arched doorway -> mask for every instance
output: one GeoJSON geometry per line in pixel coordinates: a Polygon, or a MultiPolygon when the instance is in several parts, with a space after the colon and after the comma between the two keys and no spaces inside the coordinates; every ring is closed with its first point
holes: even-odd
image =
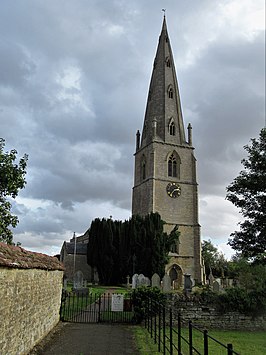
{"type": "Polygon", "coordinates": [[[179,265],[175,264],[173,264],[169,272],[170,280],[171,278],[171,283],[174,287],[175,289],[180,288],[181,288],[182,284],[182,278],[183,274],[181,269],[179,265]]]}

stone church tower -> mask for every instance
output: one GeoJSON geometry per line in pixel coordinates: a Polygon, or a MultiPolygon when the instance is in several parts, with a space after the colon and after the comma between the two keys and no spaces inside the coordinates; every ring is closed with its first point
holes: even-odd
{"type": "Polygon", "coordinates": [[[184,274],[190,274],[196,281],[202,281],[200,227],[198,219],[198,187],[196,177],[196,161],[192,144],[192,126],[188,124],[188,137],[186,141],[179,92],[173,57],[165,19],[164,17],[152,74],[149,90],[142,134],[138,131],[136,137],[135,168],[132,208],[132,215],[138,214],[143,216],[151,212],[158,212],[166,223],[165,231],[169,233],[177,224],[181,233],[178,244],[174,246],[170,254],[171,258],[166,270],[172,280],[176,280],[181,286],[184,274]]]}

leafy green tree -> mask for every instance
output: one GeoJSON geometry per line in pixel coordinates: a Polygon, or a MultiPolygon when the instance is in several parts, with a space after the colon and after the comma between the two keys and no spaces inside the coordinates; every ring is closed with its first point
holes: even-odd
{"type": "Polygon", "coordinates": [[[12,205],[9,198],[15,198],[18,194],[19,190],[25,186],[26,182],[25,178],[26,172],[27,161],[28,157],[26,154],[17,162],[17,152],[14,148],[9,152],[4,152],[5,143],[4,139],[0,138],[0,240],[9,244],[12,244],[13,236],[10,226],[15,228],[18,223],[18,217],[11,214],[11,209],[12,205]]]}
{"type": "Polygon", "coordinates": [[[232,202],[236,207],[240,208],[240,211],[244,218],[244,221],[240,223],[240,231],[236,231],[232,233],[228,243],[233,249],[239,252],[245,257],[250,258],[259,262],[265,263],[266,249],[266,127],[260,131],[259,139],[252,139],[251,144],[244,147],[248,154],[247,158],[241,160],[244,168],[234,180],[227,188],[227,192],[226,199],[232,202]]]}
{"type": "Polygon", "coordinates": [[[209,276],[210,272],[211,269],[213,274],[213,275],[218,277],[225,276],[224,274],[227,270],[227,261],[222,253],[218,251],[218,249],[212,244],[211,240],[207,240],[209,241],[203,241],[202,244],[202,257],[204,261],[205,268],[207,277],[209,276]]]}

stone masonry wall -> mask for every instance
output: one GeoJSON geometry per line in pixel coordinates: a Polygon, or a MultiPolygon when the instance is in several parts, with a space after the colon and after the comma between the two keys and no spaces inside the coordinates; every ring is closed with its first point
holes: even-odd
{"type": "Polygon", "coordinates": [[[8,246],[0,242],[0,316],[0,353],[7,355],[27,354],[40,340],[48,334],[59,321],[59,313],[61,300],[63,268],[57,259],[46,255],[30,252],[18,247],[8,246]]]}
{"type": "Polygon", "coordinates": [[[211,305],[207,306],[196,302],[190,302],[180,301],[175,303],[174,309],[176,313],[180,313],[181,317],[187,326],[190,319],[194,324],[202,328],[209,329],[244,330],[251,331],[255,330],[260,331],[266,330],[266,315],[262,315],[255,318],[251,316],[245,315],[238,312],[228,312],[221,314],[211,305]]]}

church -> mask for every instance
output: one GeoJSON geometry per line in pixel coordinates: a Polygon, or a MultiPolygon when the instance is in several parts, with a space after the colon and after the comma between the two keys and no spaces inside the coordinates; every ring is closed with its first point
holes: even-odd
{"type": "Polygon", "coordinates": [[[202,282],[200,227],[198,218],[198,187],[196,173],[196,162],[192,140],[192,126],[188,124],[186,137],[184,126],[178,85],[173,56],[167,29],[166,19],[164,15],[163,23],[153,67],[149,89],[142,132],[137,131],[136,141],[133,194],[132,199],[132,214],[144,216],[152,212],[158,212],[166,223],[165,230],[168,234],[177,225],[180,232],[179,242],[172,249],[170,253],[170,261],[166,268],[166,273],[170,275],[172,281],[176,280],[181,287],[185,274],[190,274],[195,281],[202,282]]]}
{"type": "MultiPolygon", "coordinates": [[[[137,131],[136,138],[134,181],[132,200],[132,215],[139,215],[144,216],[152,212],[158,212],[165,223],[165,232],[170,233],[177,225],[180,232],[178,243],[174,245],[170,253],[170,260],[165,270],[172,280],[176,282],[178,288],[183,285],[184,275],[190,275],[196,282],[202,282],[201,246],[200,233],[200,227],[198,219],[198,187],[196,175],[196,162],[192,140],[192,126],[188,125],[186,138],[182,114],[180,98],[173,56],[167,29],[166,20],[164,15],[163,23],[153,67],[148,96],[142,132],[137,131]]],[[[66,277],[72,278],[77,269],[72,270],[74,243],[82,245],[75,250],[80,250],[80,254],[76,258],[82,259],[83,264],[79,262],[80,270],[85,276],[88,272],[88,265],[81,267],[85,262],[88,239],[87,231],[83,236],[73,239],[68,243],[64,243],[61,252],[61,261],[65,261],[66,277]]],[[[87,280],[92,279],[92,270],[87,280]]]]}

